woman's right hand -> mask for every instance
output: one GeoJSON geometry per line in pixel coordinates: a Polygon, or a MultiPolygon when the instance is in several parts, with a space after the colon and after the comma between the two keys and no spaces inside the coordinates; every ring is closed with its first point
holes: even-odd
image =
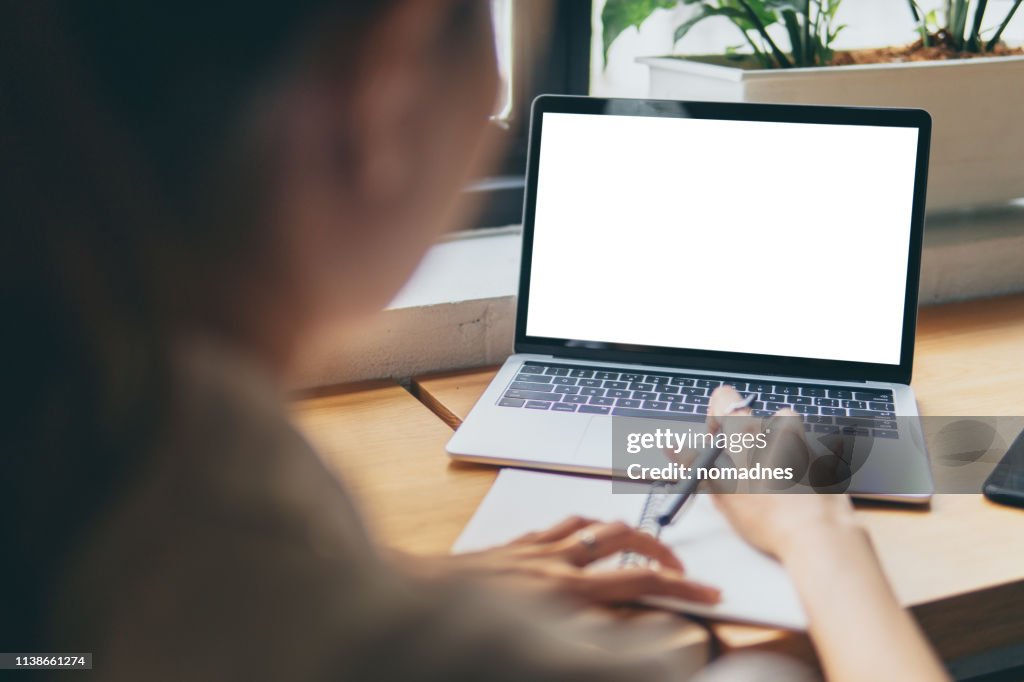
{"type": "Polygon", "coordinates": [[[848,496],[841,494],[819,494],[737,493],[715,495],[715,503],[739,534],[756,547],[783,560],[787,560],[803,549],[822,550],[822,545],[841,540],[850,531],[861,532],[848,496]]]}
{"type": "MultiPolygon", "coordinates": [[[[777,557],[785,565],[807,613],[810,634],[827,679],[836,682],[875,679],[937,681],[950,679],[913,618],[902,608],[887,581],[866,530],[856,521],[849,498],[844,494],[766,492],[715,495],[715,502],[738,532],[754,546],[777,557]]],[[[768,460],[802,462],[808,453],[804,427],[794,411],[781,411],[777,414],[795,419],[773,420],[764,458],[768,460]]],[[[708,430],[759,429],[756,419],[731,422],[722,418],[729,414],[749,414],[749,410],[729,410],[741,398],[732,386],[717,389],[710,400],[708,430]]]]}
{"type": "MultiPolygon", "coordinates": [[[[733,493],[715,495],[715,503],[737,531],[754,546],[781,559],[788,558],[791,553],[807,546],[819,546],[822,541],[833,536],[846,535],[838,531],[859,529],[849,497],[845,494],[783,493],[733,493]]],[[[720,386],[712,395],[709,406],[709,429],[714,430],[721,428],[728,409],[743,397],[731,386],[720,386]]],[[[785,432],[767,447],[797,448],[806,446],[799,416],[790,410],[777,412],[778,416],[794,417],[792,421],[782,422],[785,432]]],[[[741,416],[750,414],[749,407],[730,413],[741,416]]],[[[786,458],[787,453],[770,453],[770,457],[786,458]]],[[[743,420],[744,425],[754,424],[753,420],[743,420]]]]}

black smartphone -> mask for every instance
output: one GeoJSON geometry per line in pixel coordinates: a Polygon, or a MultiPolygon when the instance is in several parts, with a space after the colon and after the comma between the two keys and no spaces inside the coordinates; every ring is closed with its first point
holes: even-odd
{"type": "Polygon", "coordinates": [[[995,502],[1015,506],[1024,507],[1024,430],[1014,441],[1005,455],[996,466],[983,485],[983,492],[986,497],[995,502]]]}

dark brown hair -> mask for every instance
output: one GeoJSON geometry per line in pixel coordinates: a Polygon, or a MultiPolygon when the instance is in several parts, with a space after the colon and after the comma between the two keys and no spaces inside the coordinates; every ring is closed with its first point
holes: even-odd
{"type": "Polygon", "coordinates": [[[0,643],[10,652],[60,645],[45,641],[47,608],[64,559],[106,506],[114,502],[145,463],[144,453],[157,432],[171,382],[167,374],[167,344],[201,286],[210,284],[204,270],[224,264],[232,247],[253,241],[253,235],[231,230],[245,220],[211,226],[209,197],[231,195],[220,165],[230,155],[247,110],[280,72],[303,32],[328,17],[338,25],[338,40],[353,44],[386,3],[360,1],[182,2],[35,0],[0,8],[0,185],[4,241],[0,254],[0,311],[5,319],[4,419],[0,487],[3,550],[6,558],[0,643]]]}

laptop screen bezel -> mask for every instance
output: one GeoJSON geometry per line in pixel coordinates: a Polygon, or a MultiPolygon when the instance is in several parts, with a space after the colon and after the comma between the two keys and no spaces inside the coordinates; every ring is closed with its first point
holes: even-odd
{"type": "MultiPolygon", "coordinates": [[[[639,100],[543,95],[535,99],[532,106],[524,203],[521,261],[514,346],[517,353],[551,354],[559,357],[625,363],[659,365],[702,370],[854,381],[871,381],[910,384],[916,327],[931,125],[930,115],[924,110],[826,106],[728,103],[660,100],[639,100]],[[823,124],[910,127],[918,128],[918,142],[907,268],[907,278],[899,365],[895,365],[680,348],[608,343],[582,339],[561,339],[530,336],[526,334],[540,151],[544,113],[556,113],[642,116],[823,124]]],[[[870,318],[870,311],[837,310],[834,327],[841,329],[844,315],[851,315],[855,322],[870,318]]]]}

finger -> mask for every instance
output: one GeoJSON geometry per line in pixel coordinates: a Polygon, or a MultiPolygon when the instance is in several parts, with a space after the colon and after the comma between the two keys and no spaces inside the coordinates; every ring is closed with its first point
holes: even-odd
{"type": "Polygon", "coordinates": [[[576,533],[582,529],[595,524],[594,520],[579,516],[572,516],[547,529],[528,533],[514,540],[510,544],[515,545],[556,542],[576,533]]]}
{"type": "Polygon", "coordinates": [[[622,552],[633,552],[656,561],[663,567],[679,571],[683,571],[683,565],[670,548],[648,533],[638,530],[625,523],[596,524],[583,530],[590,535],[590,541],[586,542],[577,535],[566,540],[562,548],[571,564],[578,566],[585,566],[597,560],[622,552]]]}
{"type": "Polygon", "coordinates": [[[704,603],[717,603],[721,598],[721,591],[715,587],[687,579],[678,573],[656,570],[648,568],[630,568],[621,570],[580,573],[575,579],[574,591],[580,593],[591,601],[602,603],[621,603],[634,602],[645,597],[669,597],[704,603]]]}
{"type": "Polygon", "coordinates": [[[750,408],[744,408],[730,413],[730,407],[743,398],[732,385],[722,385],[714,390],[710,398],[708,407],[707,424],[709,432],[717,433],[722,424],[722,418],[730,414],[747,415],[751,413],[750,408]]]}
{"type": "Polygon", "coordinates": [[[765,432],[768,442],[759,456],[765,467],[775,468],[792,469],[792,476],[791,480],[763,481],[759,487],[771,490],[784,490],[804,480],[813,459],[813,452],[808,442],[802,418],[794,410],[784,409],[776,413],[766,425],[765,432]]]}

